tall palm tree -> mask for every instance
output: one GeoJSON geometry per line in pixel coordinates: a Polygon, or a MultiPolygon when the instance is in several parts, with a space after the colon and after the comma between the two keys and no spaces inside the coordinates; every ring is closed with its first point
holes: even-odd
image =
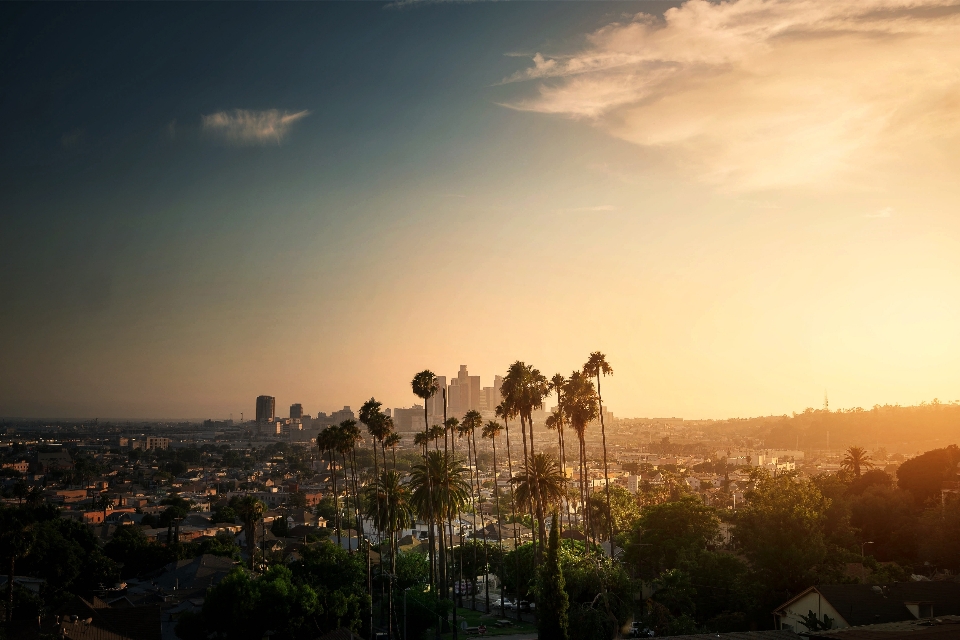
{"type": "MultiPolygon", "coordinates": [[[[549,393],[549,383],[546,377],[530,365],[517,361],[510,366],[501,386],[501,392],[506,403],[515,415],[520,417],[524,448],[524,467],[528,474],[535,453],[532,411],[542,408],[544,399],[549,393]],[[529,427],[530,447],[529,456],[527,452],[526,435],[527,427],[529,427]]],[[[536,511],[537,529],[542,546],[546,538],[543,502],[539,487],[534,483],[532,498],[536,511]]],[[[538,546],[537,551],[538,558],[541,550],[538,546]]]]}
{"type": "MultiPolygon", "coordinates": [[[[353,510],[358,539],[358,548],[363,529],[362,517],[360,511],[359,496],[355,456],[355,449],[358,442],[362,442],[362,436],[355,420],[345,420],[339,424],[338,450],[344,463],[345,469],[349,458],[351,473],[351,481],[354,498],[354,506],[353,510]]],[[[348,551],[353,551],[350,537],[348,535],[348,551]]],[[[347,505],[349,508],[349,496],[347,496],[347,505]]],[[[348,494],[350,489],[348,484],[348,494]]]]}
{"type": "MultiPolygon", "coordinates": [[[[367,517],[376,518],[376,525],[379,531],[389,532],[389,543],[391,559],[391,576],[396,576],[396,560],[397,536],[402,529],[411,523],[412,517],[411,495],[409,487],[404,483],[401,475],[395,471],[384,470],[377,478],[376,482],[365,487],[367,517]]],[[[392,577],[389,582],[388,628],[392,638],[394,625],[393,596],[394,581],[392,577]]]]}
{"type": "MultiPolygon", "coordinates": [[[[508,473],[511,479],[513,478],[511,445],[509,431],[509,420],[512,410],[507,404],[505,399],[496,407],[495,414],[504,420],[504,426],[506,442],[508,467],[508,473]]],[[[520,538],[518,532],[516,519],[517,513],[516,497],[511,489],[511,511],[513,515],[514,550],[520,547],[520,538]]],[[[516,564],[515,568],[516,584],[516,595],[519,600],[520,588],[520,575],[519,554],[515,553],[516,564]]],[[[519,605],[517,608],[517,620],[521,620],[519,605]]],[[[503,590],[501,590],[501,601],[504,595],[503,590]]],[[[501,386],[501,393],[504,387],[501,386]]]]}
{"type": "MultiPolygon", "coordinates": [[[[428,401],[438,392],[440,385],[437,377],[431,370],[425,370],[416,374],[411,382],[411,387],[414,394],[423,400],[425,433],[424,448],[424,460],[427,456],[427,443],[430,438],[430,432],[428,414],[428,401]]],[[[431,510],[427,515],[430,574],[429,584],[432,592],[436,583],[436,563],[435,559],[436,547],[436,541],[434,523],[434,515],[431,510]]],[[[428,473],[426,477],[427,507],[432,510],[433,502],[431,495],[430,478],[428,473]]]]}
{"type": "MultiPolygon", "coordinates": [[[[499,556],[503,558],[502,527],[502,519],[500,505],[500,499],[498,479],[498,461],[497,456],[496,441],[501,432],[501,427],[499,423],[491,420],[486,423],[483,428],[482,437],[490,439],[493,447],[494,479],[494,495],[497,514],[499,556]]],[[[501,592],[501,616],[505,616],[505,607],[503,595],[501,592]]],[[[489,594],[488,596],[488,606],[489,604],[489,594]]]]}
{"type": "Polygon", "coordinates": [[[539,453],[535,456],[528,473],[523,474],[512,479],[514,486],[514,491],[520,501],[531,494],[535,487],[539,487],[546,506],[550,507],[552,511],[555,506],[561,503],[566,496],[566,485],[565,478],[556,459],[546,454],[539,453]]]}
{"type": "Polygon", "coordinates": [[[857,478],[860,478],[862,468],[870,469],[874,466],[871,458],[867,453],[865,449],[857,446],[852,446],[847,449],[845,457],[841,463],[841,467],[846,470],[852,471],[857,478]]]}
{"type": "Polygon", "coordinates": [[[335,527],[338,547],[341,546],[341,516],[339,504],[339,494],[337,482],[336,463],[336,455],[335,453],[338,448],[340,438],[339,427],[335,425],[332,425],[327,427],[317,435],[317,441],[318,447],[322,456],[326,452],[332,481],[335,513],[335,527]]]}
{"type": "Polygon", "coordinates": [[[588,376],[596,378],[597,391],[603,450],[604,479],[607,507],[607,518],[609,525],[609,530],[611,549],[611,556],[613,552],[614,536],[614,527],[611,512],[611,506],[607,452],[601,390],[600,386],[602,377],[613,374],[613,369],[608,363],[604,354],[599,352],[592,352],[584,366],[584,373],[588,376]]]}
{"type": "MultiPolygon", "coordinates": [[[[564,386],[564,394],[569,420],[577,435],[579,444],[580,509],[582,518],[586,518],[588,513],[585,507],[587,497],[586,474],[585,432],[588,425],[597,417],[598,407],[596,396],[592,381],[579,371],[574,371],[568,379],[564,386]]],[[[585,535],[589,530],[589,522],[583,520],[583,527],[585,535]]]]}
{"type": "Polygon", "coordinates": [[[439,451],[439,439],[446,436],[446,428],[442,425],[434,425],[430,427],[428,433],[429,439],[433,441],[435,447],[435,451],[439,451]]]}
{"type": "Polygon", "coordinates": [[[235,509],[243,525],[245,535],[247,550],[250,557],[250,569],[254,571],[256,541],[256,532],[255,530],[257,522],[261,520],[265,511],[265,504],[255,496],[251,495],[246,495],[237,502],[235,509]]]}
{"type": "MultiPolygon", "coordinates": [[[[464,415],[462,423],[458,426],[458,436],[467,438],[467,452],[468,466],[474,470],[470,472],[471,496],[471,501],[473,509],[473,525],[474,537],[477,530],[476,517],[479,501],[479,478],[474,475],[477,468],[474,442],[472,437],[476,430],[482,427],[482,416],[477,410],[470,410],[464,415]],[[475,495],[477,499],[474,501],[475,495]]],[[[475,568],[477,565],[476,546],[474,543],[473,548],[474,555],[473,562],[475,568]]],[[[476,607],[476,593],[475,588],[472,592],[473,609],[476,607]]]]}
{"type": "MultiPolygon", "coordinates": [[[[400,434],[395,431],[392,431],[384,440],[384,445],[391,448],[392,454],[393,469],[395,472],[397,467],[396,458],[396,449],[402,438],[400,434]]],[[[422,435],[418,433],[417,435],[422,435]]]]}
{"type": "MultiPolygon", "coordinates": [[[[565,413],[564,404],[563,388],[566,381],[562,374],[558,373],[550,379],[550,388],[557,396],[557,407],[553,414],[547,419],[547,427],[556,429],[558,434],[559,448],[559,458],[561,469],[565,476],[566,472],[565,447],[565,440],[564,427],[567,421],[567,417],[565,413]]],[[[570,525],[570,510],[568,505],[566,509],[567,514],[568,528],[570,525]]],[[[562,530],[562,517],[559,523],[562,530]]]]}
{"type": "Polygon", "coordinates": [[[412,504],[421,517],[432,517],[439,527],[440,535],[440,548],[445,551],[439,557],[439,573],[442,593],[446,593],[446,569],[445,536],[442,523],[454,513],[459,513],[467,503],[470,489],[465,480],[466,471],[460,463],[440,451],[429,452],[422,463],[414,466],[411,474],[412,504]]]}
{"type": "Polygon", "coordinates": [[[430,441],[429,432],[417,432],[414,437],[414,444],[422,449],[422,455],[426,456],[427,452],[427,448],[430,441]]]}

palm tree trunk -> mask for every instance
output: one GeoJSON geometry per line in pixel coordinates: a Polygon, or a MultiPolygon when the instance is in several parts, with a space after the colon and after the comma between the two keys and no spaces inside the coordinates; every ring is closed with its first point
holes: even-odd
{"type": "MultiPolygon", "coordinates": [[[[524,474],[529,482],[530,477],[530,460],[528,454],[526,427],[526,421],[524,415],[520,414],[521,431],[523,447],[523,466],[524,474]]],[[[531,519],[531,535],[535,551],[537,546],[536,531],[536,523],[534,517],[534,508],[533,504],[534,492],[530,490],[527,495],[526,506],[531,519]]]]}
{"type": "Polygon", "coordinates": [[[341,525],[338,490],[337,477],[335,467],[335,455],[331,452],[329,464],[331,470],[333,486],[333,493],[335,505],[335,523],[338,547],[341,547],[341,525]]]}
{"type": "MultiPolygon", "coordinates": [[[[348,480],[345,475],[344,479],[345,487],[347,495],[345,497],[345,505],[347,509],[349,509],[350,503],[349,494],[349,490],[350,484],[348,480]]],[[[341,451],[341,457],[344,471],[346,471],[347,466],[345,453],[341,451]]],[[[349,528],[347,533],[348,541],[348,552],[352,552],[352,544],[350,534],[349,535],[349,528]]]]}
{"type": "MultiPolygon", "coordinates": [[[[476,458],[474,449],[473,463],[471,463],[471,452],[472,448],[471,441],[471,433],[467,432],[468,465],[475,467],[471,474],[471,501],[473,509],[473,539],[472,543],[473,553],[473,575],[470,582],[473,586],[471,597],[472,605],[472,609],[476,611],[476,581],[477,553],[475,544],[477,531],[476,522],[476,512],[478,507],[479,501],[475,502],[474,499],[475,480],[474,473],[476,466],[475,462],[476,458]]],[[[463,558],[463,540],[461,536],[461,568],[463,563],[462,556],[463,558]]],[[[461,571],[461,581],[462,579],[462,569],[461,571]]]]}
{"type": "MultiPolygon", "coordinates": [[[[516,522],[517,512],[515,492],[511,489],[511,499],[514,524],[515,558],[516,564],[515,568],[516,582],[516,592],[515,596],[517,601],[517,620],[520,621],[521,617],[519,609],[520,574],[519,553],[516,553],[520,545],[520,542],[516,522]]],[[[512,482],[512,459],[508,420],[504,418],[508,459],[508,471],[512,482]]],[[[501,601],[504,596],[502,587],[501,589],[501,601]]]]}
{"type": "MultiPolygon", "coordinates": [[[[483,532],[484,556],[485,609],[485,613],[490,614],[489,585],[489,562],[487,532],[484,522],[484,517],[482,504],[481,485],[479,475],[479,466],[475,432],[470,432],[473,439],[474,463],[474,470],[476,477],[478,508],[480,509],[481,523],[481,528],[483,532]]],[[[474,514],[474,537],[476,530],[476,508],[474,514]]],[[[476,585],[474,579],[474,593],[476,590],[476,585]]],[[[474,610],[475,608],[475,594],[474,596],[474,610]]],[[[475,557],[475,569],[476,567],[476,555],[475,557]]]]}
{"type": "Polygon", "coordinates": [[[581,511],[581,522],[584,536],[587,536],[589,528],[589,514],[586,501],[586,480],[585,476],[586,470],[586,462],[584,434],[578,432],[579,448],[580,483],[581,511]]]}
{"type": "Polygon", "coordinates": [[[601,397],[600,382],[601,376],[598,372],[597,379],[597,394],[598,398],[603,450],[603,457],[605,480],[606,501],[610,540],[610,552],[612,558],[614,553],[614,525],[612,517],[609,481],[609,474],[607,460],[607,451],[603,413],[602,396],[601,397]]]}
{"type": "MultiPolygon", "coordinates": [[[[538,521],[539,543],[538,550],[538,558],[542,552],[542,548],[546,543],[547,538],[546,535],[544,505],[540,483],[540,478],[538,474],[534,473],[534,484],[537,519],[538,521]]],[[[532,467],[535,467],[534,428],[533,426],[532,415],[528,412],[527,420],[530,431],[530,459],[532,467]]]]}
{"type": "MultiPolygon", "coordinates": [[[[428,526],[428,551],[430,571],[430,579],[429,581],[431,592],[434,592],[436,584],[437,571],[435,555],[435,546],[436,542],[434,524],[431,475],[428,471],[426,475],[427,479],[427,492],[428,512],[427,516],[428,526]]],[[[425,435],[424,444],[424,460],[426,465],[429,432],[429,424],[427,403],[427,399],[424,400],[425,435]]]]}
{"type": "MultiPolygon", "coordinates": [[[[494,432],[491,438],[493,447],[494,465],[494,495],[496,503],[498,531],[498,543],[501,561],[503,557],[502,526],[502,521],[498,483],[498,465],[496,447],[496,435],[494,432]]],[[[505,618],[505,609],[503,588],[501,584],[501,616],[505,618]]],[[[488,590],[488,612],[489,614],[489,588],[488,590]]],[[[501,574],[504,574],[503,568],[501,565],[501,574]]]]}

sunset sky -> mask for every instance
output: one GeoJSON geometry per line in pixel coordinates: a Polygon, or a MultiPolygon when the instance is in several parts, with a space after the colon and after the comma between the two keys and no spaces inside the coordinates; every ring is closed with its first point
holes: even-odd
{"type": "Polygon", "coordinates": [[[409,379],[422,368],[452,377],[463,363],[487,385],[515,359],[567,375],[596,350],[605,352],[616,374],[604,384],[604,402],[619,416],[741,417],[819,407],[828,391],[832,408],[960,397],[960,4],[934,0],[734,0],[726,3],[568,2],[0,5],[0,348],[0,417],[250,418],[257,394],[275,395],[280,413],[297,401],[312,415],[375,397],[391,407],[412,405],[409,379]]]}

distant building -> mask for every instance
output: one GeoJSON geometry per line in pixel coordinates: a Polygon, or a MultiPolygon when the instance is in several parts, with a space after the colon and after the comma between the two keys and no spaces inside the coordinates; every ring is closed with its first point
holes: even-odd
{"type": "Polygon", "coordinates": [[[290,410],[289,417],[292,419],[303,419],[304,416],[303,411],[302,404],[298,403],[290,405],[290,410]]]}
{"type": "Polygon", "coordinates": [[[276,402],[275,397],[263,395],[257,398],[256,403],[256,420],[258,423],[271,421],[275,416],[275,406],[276,402]]]}
{"type": "Polygon", "coordinates": [[[423,405],[416,404],[409,408],[395,408],[393,411],[394,427],[398,433],[414,433],[424,431],[425,427],[424,418],[423,405]]]}
{"type": "Polygon", "coordinates": [[[480,376],[470,376],[467,369],[467,365],[460,365],[458,376],[452,380],[447,389],[448,415],[459,417],[471,410],[480,410],[481,400],[481,385],[480,376]]]}
{"type": "Polygon", "coordinates": [[[165,450],[169,448],[170,442],[170,438],[162,437],[148,436],[146,439],[145,448],[149,450],[152,449],[160,449],[165,450]]]}

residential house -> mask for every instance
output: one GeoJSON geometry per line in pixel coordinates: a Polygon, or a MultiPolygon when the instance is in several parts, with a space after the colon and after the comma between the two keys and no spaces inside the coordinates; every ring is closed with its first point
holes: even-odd
{"type": "Polygon", "coordinates": [[[813,586],[800,593],[778,607],[773,613],[776,619],[778,628],[804,632],[808,629],[801,620],[812,612],[820,621],[835,628],[895,622],[931,618],[944,615],[960,615],[960,583],[943,581],[925,581],[921,582],[902,582],[882,585],[849,584],[813,586]]]}

